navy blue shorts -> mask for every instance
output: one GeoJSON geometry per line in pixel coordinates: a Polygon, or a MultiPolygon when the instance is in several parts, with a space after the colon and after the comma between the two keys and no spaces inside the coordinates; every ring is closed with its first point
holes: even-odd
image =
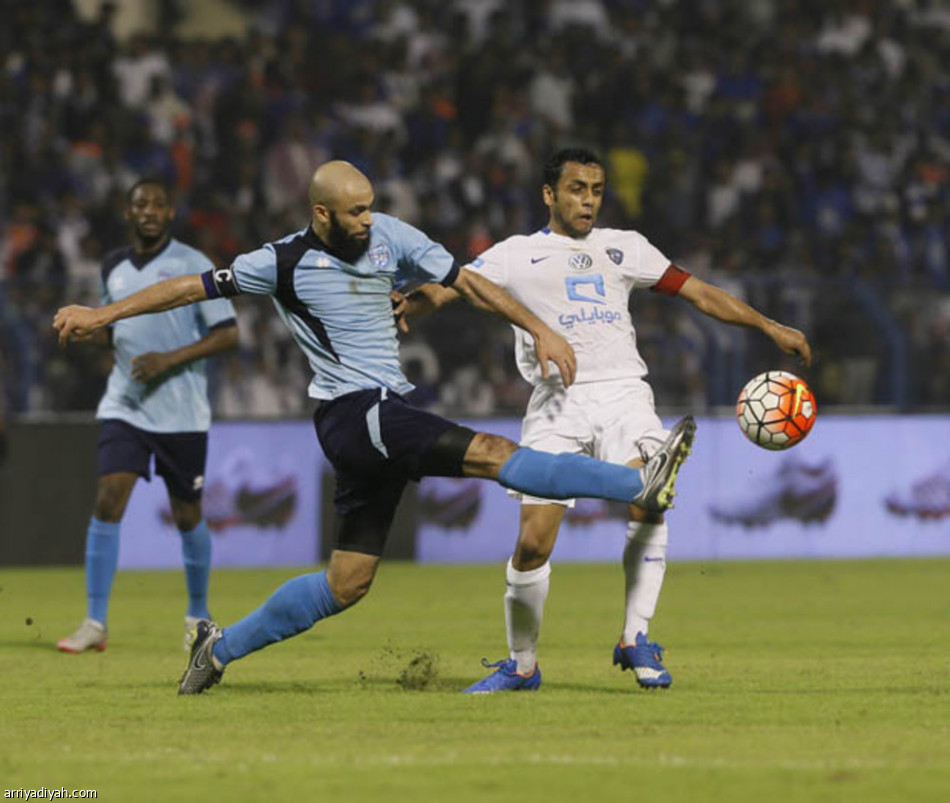
{"type": "Polygon", "coordinates": [[[476,432],[411,405],[400,396],[389,391],[375,389],[355,392],[319,404],[314,414],[315,429],[323,451],[335,469],[336,485],[334,500],[337,515],[333,545],[335,549],[381,555],[395,511],[406,483],[424,476],[461,476],[465,452],[476,432]]]}
{"type": "Polygon", "coordinates": [[[117,419],[109,419],[102,422],[98,445],[98,476],[125,471],[135,473],[150,481],[150,460],[154,454],[156,474],[164,479],[170,496],[187,501],[200,501],[203,489],[208,437],[206,432],[164,433],[148,432],[117,419]]]}

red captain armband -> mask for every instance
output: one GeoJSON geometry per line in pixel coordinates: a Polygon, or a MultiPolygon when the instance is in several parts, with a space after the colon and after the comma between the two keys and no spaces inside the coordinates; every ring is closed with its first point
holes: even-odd
{"type": "Polygon", "coordinates": [[[691,275],[688,271],[686,271],[671,263],[659,280],[650,290],[654,292],[670,296],[674,296],[678,294],[683,285],[691,275]]]}

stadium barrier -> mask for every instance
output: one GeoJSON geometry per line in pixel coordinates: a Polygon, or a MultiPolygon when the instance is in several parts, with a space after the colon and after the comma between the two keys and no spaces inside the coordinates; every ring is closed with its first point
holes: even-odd
{"type": "Polygon", "coordinates": [[[95,462],[98,430],[90,423],[74,423],[67,421],[34,424],[12,423],[7,432],[7,457],[0,465],[0,565],[70,565],[83,562],[85,532],[96,491],[95,462]]]}
{"type": "MultiPolygon", "coordinates": [[[[823,414],[808,439],[788,452],[767,452],[748,443],[730,418],[701,418],[694,452],[681,475],[675,509],[670,512],[670,560],[950,555],[950,415],[908,416],[823,414]]],[[[214,535],[214,566],[309,565],[328,557],[332,536],[332,473],[317,444],[310,421],[217,422],[212,429],[204,499],[205,516],[214,535]]],[[[96,427],[90,423],[20,423],[10,427],[8,460],[0,469],[0,565],[81,564],[85,532],[94,496],[96,427]]],[[[517,532],[518,506],[502,488],[480,480],[431,478],[409,485],[388,546],[387,557],[437,563],[504,561],[511,552],[517,532]]],[[[138,484],[123,522],[120,567],[160,568],[180,566],[180,549],[162,481],[138,484]]],[[[583,499],[567,513],[555,554],[558,561],[613,561],[620,557],[625,537],[625,506],[583,499]]],[[[521,426],[519,420],[485,420],[469,424],[517,440],[521,426]]]]}

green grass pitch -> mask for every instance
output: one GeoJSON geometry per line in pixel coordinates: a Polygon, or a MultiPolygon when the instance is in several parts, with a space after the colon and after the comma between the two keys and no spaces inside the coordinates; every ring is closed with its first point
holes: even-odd
{"type": "MultiPolygon", "coordinates": [[[[637,690],[632,675],[611,667],[611,652],[620,628],[622,571],[611,565],[555,565],[541,644],[542,689],[537,693],[471,697],[457,692],[484,674],[478,659],[504,655],[503,566],[429,567],[384,563],[372,594],[355,609],[231,666],[222,684],[200,697],[178,698],[175,688],[186,658],[181,648],[184,586],[181,572],[119,572],[113,595],[109,649],[101,654],[57,654],[53,642],[76,626],[84,611],[81,569],[0,570],[0,787],[97,789],[99,801],[199,800],[226,803],[233,801],[603,801],[645,799],[664,801],[948,801],[950,791],[950,560],[881,560],[861,562],[672,563],[651,635],[664,644],[675,685],[667,692],[637,690]]],[[[248,612],[294,571],[217,571],[212,578],[212,609],[225,625],[248,612]]]]}

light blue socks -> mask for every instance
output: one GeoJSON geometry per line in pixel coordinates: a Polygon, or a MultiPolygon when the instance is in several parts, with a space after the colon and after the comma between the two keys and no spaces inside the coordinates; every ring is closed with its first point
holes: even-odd
{"type": "Polygon", "coordinates": [[[203,519],[192,531],[180,531],[185,576],[189,600],[187,615],[198,618],[210,618],[207,603],[208,587],[211,563],[211,537],[206,523],[203,519]]]}
{"type": "Polygon", "coordinates": [[[118,562],[119,538],[120,524],[116,523],[103,522],[92,516],[87,532],[85,563],[87,598],[87,617],[105,625],[106,622],[111,589],[118,562]]]}
{"type": "Polygon", "coordinates": [[[640,470],[600,461],[586,456],[568,453],[554,454],[538,451],[525,447],[520,447],[501,468],[499,480],[502,485],[517,491],[542,498],[563,499],[579,497],[600,498],[629,503],[643,488],[640,470]]]}
{"type": "MultiPolygon", "coordinates": [[[[107,616],[110,595],[118,561],[120,524],[104,522],[92,516],[87,532],[85,563],[87,596],[87,616],[105,625],[107,616]]],[[[189,532],[181,532],[182,549],[189,600],[188,615],[200,618],[208,618],[207,595],[211,555],[211,538],[206,524],[203,520],[199,525],[189,532]]]]}
{"type": "Polygon", "coordinates": [[[327,580],[326,571],[297,577],[285,583],[258,609],[235,624],[224,629],[222,638],[216,642],[213,648],[214,657],[223,665],[275,642],[282,641],[307,630],[320,620],[340,612],[342,608],[333,596],[327,580]]]}

